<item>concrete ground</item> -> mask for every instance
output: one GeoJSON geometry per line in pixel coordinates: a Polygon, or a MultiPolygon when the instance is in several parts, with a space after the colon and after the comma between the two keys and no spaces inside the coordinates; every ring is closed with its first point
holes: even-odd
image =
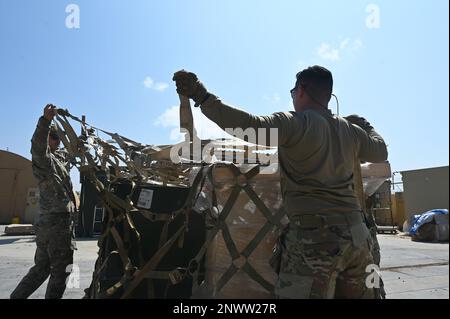
{"type": "MultiPolygon", "coordinates": [[[[441,244],[412,242],[410,238],[397,235],[379,235],[382,257],[381,270],[387,293],[387,297],[391,299],[423,299],[427,298],[440,299],[449,299],[449,243],[441,244]]],[[[0,299],[9,298],[10,293],[32,265],[35,247],[34,236],[1,236],[5,227],[0,225],[0,299]]],[[[67,289],[63,298],[81,298],[84,294],[83,290],[89,286],[95,261],[97,257],[97,240],[77,240],[78,249],[75,253],[75,263],[79,268],[80,279],[78,283],[72,280],[68,281],[74,286],[67,289]]],[[[30,298],[44,298],[46,283],[33,294],[30,298]]]]}
{"type": "Polygon", "coordinates": [[[395,235],[379,235],[379,240],[381,248],[381,267],[382,277],[386,287],[387,297],[391,299],[449,299],[449,243],[433,243],[413,242],[410,237],[395,235]]]}
{"type": "MultiPolygon", "coordinates": [[[[8,298],[11,293],[23,277],[34,264],[34,253],[36,248],[34,236],[2,236],[5,226],[0,226],[0,299],[8,298]]],[[[97,246],[97,240],[93,239],[78,239],[76,243],[77,249],[74,254],[74,264],[78,266],[79,270],[79,284],[73,281],[73,288],[67,288],[63,298],[78,299],[84,296],[84,289],[88,287],[92,278],[92,274],[97,256],[98,247],[97,246]]],[[[36,299],[40,299],[44,298],[48,280],[29,298],[36,299]]]]}

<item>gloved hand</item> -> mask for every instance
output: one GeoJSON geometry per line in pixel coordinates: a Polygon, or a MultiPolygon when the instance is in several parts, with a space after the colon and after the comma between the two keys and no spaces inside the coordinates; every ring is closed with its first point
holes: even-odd
{"type": "Polygon", "coordinates": [[[200,82],[195,74],[191,72],[188,72],[184,70],[180,70],[174,74],[173,79],[176,83],[177,91],[178,94],[189,97],[198,105],[202,104],[206,100],[209,95],[207,90],[204,85],[200,82]]]}
{"type": "Polygon", "coordinates": [[[47,104],[44,109],[43,113],[43,117],[46,119],[50,122],[52,121],[56,113],[56,106],[55,106],[52,104],[47,104]]]}
{"type": "Polygon", "coordinates": [[[344,117],[347,121],[360,127],[367,132],[371,131],[374,129],[371,125],[366,119],[355,114],[354,114],[344,117]]]}

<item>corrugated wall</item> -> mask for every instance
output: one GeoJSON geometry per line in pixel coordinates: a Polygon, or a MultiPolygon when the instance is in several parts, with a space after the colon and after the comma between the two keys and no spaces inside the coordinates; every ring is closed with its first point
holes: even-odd
{"type": "Polygon", "coordinates": [[[10,224],[13,217],[18,217],[22,223],[32,223],[34,216],[29,212],[37,211],[38,203],[31,199],[27,204],[27,197],[30,192],[36,191],[37,186],[37,182],[32,174],[31,161],[19,155],[4,151],[0,151],[0,224],[10,224]]]}
{"type": "Polygon", "coordinates": [[[449,208],[449,166],[445,166],[441,167],[407,171],[401,172],[403,181],[406,215],[407,218],[412,215],[421,213],[433,209],[449,208]]]}

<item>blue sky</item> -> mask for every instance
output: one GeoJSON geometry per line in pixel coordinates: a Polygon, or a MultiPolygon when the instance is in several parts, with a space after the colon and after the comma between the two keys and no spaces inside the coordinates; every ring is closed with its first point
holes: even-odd
{"type": "MultiPolygon", "coordinates": [[[[173,143],[177,122],[176,118],[178,99],[171,77],[174,71],[182,68],[196,72],[209,90],[228,102],[255,114],[263,115],[292,108],[289,90],[293,87],[296,72],[309,65],[318,64],[328,67],[334,74],[335,92],[339,98],[341,115],[356,113],[366,117],[384,137],[389,145],[390,159],[393,170],[401,170],[448,165],[449,155],[449,77],[448,0],[420,1],[358,1],[354,0],[338,1],[173,1],[134,1],[94,0],[53,1],[0,0],[0,149],[7,149],[29,158],[30,138],[45,104],[52,103],[68,109],[75,115],[85,114],[89,123],[141,142],[151,144],[173,143]],[[80,12],[80,29],[66,28],[66,6],[71,3],[78,5],[80,12]],[[366,12],[368,4],[375,4],[379,11],[379,28],[368,28],[367,19],[373,12],[366,12]]],[[[194,118],[206,137],[219,131],[197,111],[194,118]]]]}

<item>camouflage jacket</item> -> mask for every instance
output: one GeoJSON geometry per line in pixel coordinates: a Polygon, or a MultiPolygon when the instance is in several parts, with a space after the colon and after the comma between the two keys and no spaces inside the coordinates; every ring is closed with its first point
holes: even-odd
{"type": "MultiPolygon", "coordinates": [[[[217,96],[211,95],[201,106],[202,112],[223,129],[229,128],[254,129],[257,135],[261,134],[259,129],[266,129],[265,141],[268,145],[270,141],[270,129],[276,129],[278,133],[277,143],[280,172],[280,183],[285,209],[290,217],[302,214],[322,212],[347,212],[361,209],[353,186],[353,174],[355,162],[355,155],[363,161],[376,162],[384,162],[387,158],[387,147],[381,136],[373,130],[367,132],[358,126],[352,124],[343,118],[332,114],[329,109],[317,110],[308,110],[301,112],[281,112],[266,116],[256,116],[230,106],[224,103],[217,96]]],[[[260,135],[257,142],[261,142],[260,135]]]]}
{"type": "Polygon", "coordinates": [[[39,185],[40,198],[39,201],[41,214],[74,212],[73,195],[72,184],[70,178],[70,170],[68,164],[64,159],[63,152],[59,151],[51,152],[48,143],[48,139],[51,122],[41,116],[32,138],[32,145],[31,149],[33,174],[37,178],[39,185]]]}

